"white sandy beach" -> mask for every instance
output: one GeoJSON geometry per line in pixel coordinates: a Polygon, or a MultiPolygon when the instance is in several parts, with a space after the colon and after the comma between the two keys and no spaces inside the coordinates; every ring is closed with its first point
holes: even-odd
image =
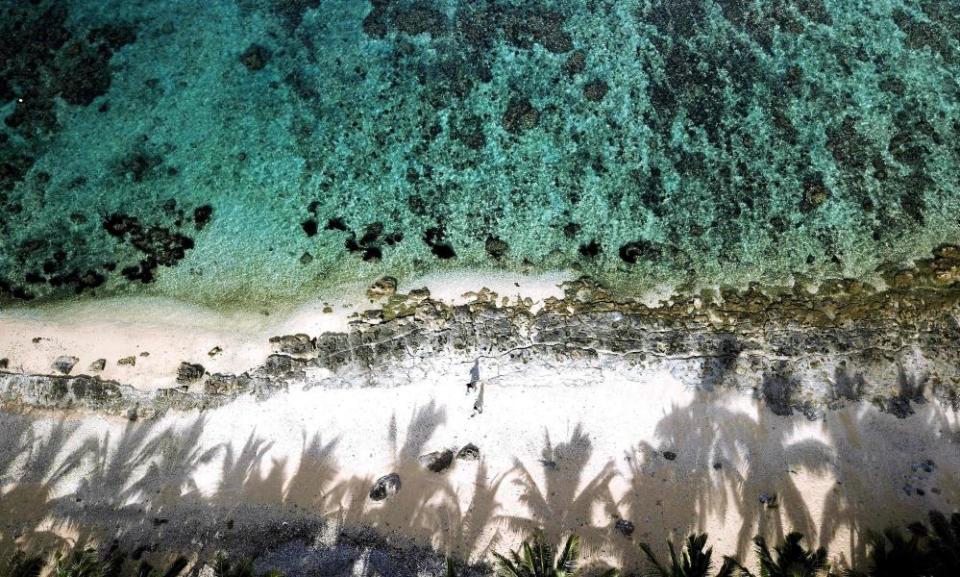
{"type": "MultiPolygon", "coordinates": [[[[66,417],[67,436],[45,467],[58,471],[85,442],[98,441],[102,457],[81,463],[57,481],[45,500],[76,496],[93,505],[99,498],[141,503],[148,515],[189,519],[194,499],[171,498],[182,493],[220,503],[260,503],[280,508],[293,506],[337,522],[366,524],[478,560],[492,548],[515,546],[526,530],[545,525],[550,536],[576,530],[595,557],[633,567],[639,558],[636,541],[680,537],[692,529],[709,531],[719,552],[745,554],[756,532],[775,536],[796,527],[843,560],[863,551],[862,528],[919,520],[929,508],[952,509],[960,498],[960,484],[953,472],[960,468],[960,426],[955,415],[933,403],[904,421],[862,405],[831,413],[823,423],[772,415],[744,394],[696,394],[665,372],[630,381],[594,373],[577,375],[580,386],[559,385],[546,378],[514,373],[486,384],[483,414],[473,415],[473,395],[465,394],[464,375],[434,375],[420,384],[408,387],[291,391],[261,402],[245,399],[213,411],[172,414],[144,424],[88,416],[66,417]],[[481,461],[457,461],[451,470],[439,474],[424,470],[416,456],[469,443],[479,446],[481,461]],[[401,474],[401,492],[379,504],[365,496],[375,479],[392,471],[401,474]],[[158,471],[178,483],[155,496],[142,488],[158,471]],[[637,531],[629,540],[613,528],[618,517],[632,521],[637,531]],[[90,479],[109,479],[110,487],[90,487],[90,479]],[[917,466],[928,460],[936,465],[928,472],[917,466]],[[905,492],[907,486],[924,491],[923,497],[905,492]],[[122,479],[110,473],[131,467],[122,479]],[[778,502],[767,507],[760,501],[774,497],[778,502]]],[[[40,413],[30,425],[32,450],[18,455],[22,468],[65,417],[40,413]]],[[[17,494],[16,467],[1,493],[17,494]]],[[[5,415],[3,429],[13,431],[20,417],[5,415]]],[[[42,503],[28,509],[37,521],[45,517],[42,503]]],[[[5,435],[4,454],[18,441],[5,435]]],[[[256,523],[257,518],[237,519],[237,524],[256,523]]]]}
{"type": "MultiPolygon", "coordinates": [[[[347,330],[351,316],[363,310],[376,307],[377,303],[365,296],[367,284],[357,284],[337,288],[313,301],[296,306],[278,304],[275,310],[218,311],[185,302],[158,298],[122,298],[87,300],[48,307],[0,310],[0,358],[7,358],[11,369],[32,374],[55,374],[51,364],[62,354],[80,359],[71,374],[93,374],[88,368],[96,359],[106,359],[106,367],[99,376],[146,390],[175,386],[176,371],[181,361],[200,363],[210,372],[241,373],[259,365],[272,350],[268,339],[272,336],[301,333],[313,335],[347,330]],[[117,360],[134,356],[135,364],[118,365],[117,360]]],[[[573,277],[564,273],[536,276],[483,273],[462,273],[430,276],[401,282],[399,292],[425,287],[430,290],[432,298],[451,304],[458,304],[472,300],[470,293],[485,287],[514,303],[527,298],[535,306],[549,296],[562,297],[561,283],[573,277]]]]}
{"type": "MultiPolygon", "coordinates": [[[[427,364],[403,387],[293,388],[260,401],[246,396],[213,410],[174,412],[142,423],[87,413],[26,412],[0,414],[0,452],[9,464],[0,486],[0,502],[19,526],[19,543],[78,536],[78,525],[58,522],[51,506],[134,506],[145,515],[167,519],[174,534],[179,521],[196,517],[199,502],[235,509],[237,526],[257,524],[259,514],[244,513],[251,504],[328,519],[334,526],[365,525],[475,561],[487,559],[490,551],[516,546],[529,531],[542,526],[553,539],[572,530],[583,537],[591,558],[633,569],[640,561],[638,542],[681,538],[691,531],[708,531],[719,553],[749,556],[750,539],[759,532],[775,538],[794,528],[806,533],[812,544],[827,545],[840,563],[864,553],[865,530],[922,520],[929,509],[954,510],[960,502],[960,421],[955,413],[933,401],[918,407],[917,414],[901,420],[863,403],[828,412],[824,421],[775,416],[747,391],[703,392],[686,380],[689,366],[611,371],[601,366],[575,368],[546,364],[521,368],[480,360],[481,391],[467,391],[472,362],[427,364]],[[416,460],[421,454],[468,445],[479,447],[481,460],[458,460],[442,474],[428,471],[416,460]],[[395,471],[403,480],[400,492],[381,503],[366,496],[375,479],[395,471]],[[619,518],[631,522],[636,530],[629,537],[616,529],[619,518]],[[483,395],[482,412],[475,410],[478,393],[483,395]]],[[[202,362],[209,371],[240,372],[259,365],[270,351],[270,335],[346,330],[350,315],[373,304],[332,297],[280,314],[224,314],[179,303],[148,300],[99,301],[36,311],[4,311],[0,317],[0,350],[16,370],[45,373],[57,354],[76,355],[80,372],[97,357],[109,359],[102,376],[147,389],[170,385],[181,360],[202,362]],[[116,359],[144,351],[134,367],[116,366],[116,359]],[[213,358],[206,353],[216,345],[224,351],[213,358]]],[[[532,278],[484,277],[482,285],[514,301],[559,296],[562,277],[532,278]]],[[[435,277],[400,284],[400,293],[424,285],[445,302],[463,302],[478,279],[435,277]]],[[[88,524],[120,522],[86,518],[88,524]]]]}

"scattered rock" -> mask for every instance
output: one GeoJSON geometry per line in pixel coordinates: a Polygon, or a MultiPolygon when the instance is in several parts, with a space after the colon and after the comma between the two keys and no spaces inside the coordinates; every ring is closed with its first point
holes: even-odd
{"type": "Polygon", "coordinates": [[[584,97],[589,101],[594,102],[599,102],[603,100],[609,90],[609,86],[605,81],[598,79],[587,83],[584,87],[583,90],[584,97]]]}
{"type": "Polygon", "coordinates": [[[136,356],[129,356],[119,359],[117,362],[118,365],[123,366],[135,366],[136,362],[136,356]]]}
{"type": "Polygon", "coordinates": [[[137,421],[138,419],[138,413],[136,408],[129,408],[126,414],[128,420],[131,421],[137,421]]]}
{"type": "Polygon", "coordinates": [[[370,286],[367,291],[367,296],[370,298],[388,297],[396,294],[398,282],[396,278],[389,276],[384,276],[370,286]]]}
{"type": "Polygon", "coordinates": [[[452,465],[454,458],[454,451],[447,449],[440,451],[436,451],[420,456],[418,460],[422,466],[435,473],[439,473],[447,469],[452,465]]]}
{"type": "Polygon", "coordinates": [[[150,354],[148,351],[144,351],[139,354],[140,357],[144,357],[145,358],[150,356],[150,354]]]}
{"type": "Polygon", "coordinates": [[[222,348],[218,346],[215,346],[207,353],[209,357],[213,358],[221,354],[222,352],[222,348]]]}
{"type": "Polygon", "coordinates": [[[104,370],[106,365],[106,359],[101,358],[93,361],[89,367],[90,372],[100,372],[104,370]]]}
{"type": "Polygon", "coordinates": [[[56,371],[62,374],[69,374],[75,365],[80,360],[76,357],[70,356],[58,356],[52,364],[52,368],[56,371]]]}
{"type": "Polygon", "coordinates": [[[401,488],[401,480],[399,475],[395,473],[391,473],[378,479],[372,487],[369,494],[369,498],[374,501],[381,501],[396,494],[401,488]]]}
{"type": "Polygon", "coordinates": [[[614,529],[623,536],[628,538],[631,537],[635,530],[634,524],[630,521],[623,519],[617,519],[614,525],[614,529]]]}
{"type": "Polygon", "coordinates": [[[269,338],[269,342],[274,345],[276,350],[288,354],[308,354],[315,350],[315,344],[313,339],[308,335],[302,334],[278,336],[269,338]]]}
{"type": "Polygon", "coordinates": [[[479,460],[480,456],[480,450],[475,444],[469,443],[463,447],[457,452],[456,458],[462,460],[479,460]]]}
{"type": "Polygon", "coordinates": [[[7,369],[9,366],[9,359],[5,358],[0,358],[0,369],[7,369]]]}
{"type": "Polygon", "coordinates": [[[502,125],[505,130],[513,134],[519,134],[523,132],[536,127],[539,123],[540,112],[530,101],[528,98],[513,98],[509,102],[502,118],[502,125]]]}
{"type": "Polygon", "coordinates": [[[765,492],[761,492],[759,496],[759,502],[767,508],[778,508],[778,500],[776,494],[769,494],[765,492]]]}
{"type": "Polygon", "coordinates": [[[430,291],[426,286],[421,288],[409,290],[408,297],[418,300],[424,300],[430,297],[430,291]]]}
{"type": "Polygon", "coordinates": [[[205,372],[205,368],[199,364],[193,364],[182,361],[177,370],[177,383],[184,384],[194,383],[204,376],[205,372]]]}
{"type": "Polygon", "coordinates": [[[271,56],[271,51],[260,44],[254,43],[249,46],[240,56],[240,60],[245,67],[250,71],[258,71],[263,69],[269,61],[271,56]]]}
{"type": "Polygon", "coordinates": [[[662,454],[665,459],[669,461],[674,461],[677,457],[677,453],[676,453],[672,451],[664,451],[662,454]]]}

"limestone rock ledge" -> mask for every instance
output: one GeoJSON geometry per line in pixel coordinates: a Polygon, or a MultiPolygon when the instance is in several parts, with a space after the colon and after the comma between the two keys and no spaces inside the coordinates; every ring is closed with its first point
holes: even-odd
{"type": "Polygon", "coordinates": [[[913,413],[911,406],[932,396],[956,406],[960,401],[960,288],[957,276],[943,272],[957,269],[958,251],[946,246],[912,270],[890,270],[884,291],[852,280],[838,281],[811,291],[801,285],[782,290],[719,290],[673,300],[654,307],[619,299],[585,279],[566,285],[564,299],[550,299],[536,312],[526,304],[503,305],[496,294],[483,289],[470,304],[451,306],[431,299],[422,291],[391,295],[381,308],[361,312],[347,333],[278,336],[270,340],[276,352],[250,373],[205,375],[192,385],[147,392],[93,376],[48,376],[0,372],[0,400],[8,404],[60,409],[79,408],[144,418],[165,410],[216,407],[244,394],[263,398],[292,386],[317,387],[403,386],[433,372],[467,383],[473,370],[486,382],[496,382],[499,375],[524,371],[533,379],[564,379],[565,370],[572,367],[630,375],[664,369],[690,387],[732,387],[752,392],[777,414],[805,413],[810,419],[846,402],[869,401],[900,417],[913,413]]]}

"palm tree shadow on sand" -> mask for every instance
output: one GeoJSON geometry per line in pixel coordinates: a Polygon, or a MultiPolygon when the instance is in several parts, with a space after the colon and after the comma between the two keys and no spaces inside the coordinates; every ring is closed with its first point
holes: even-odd
{"type": "Polygon", "coordinates": [[[569,440],[554,445],[546,431],[540,463],[543,486],[538,482],[537,475],[519,460],[515,460],[513,483],[520,488],[520,500],[527,508],[528,516],[509,515],[500,517],[513,531],[525,534],[542,529],[544,537],[548,543],[559,543],[565,533],[575,533],[580,536],[586,550],[598,551],[603,547],[609,534],[609,528],[605,526],[595,526],[593,522],[595,506],[610,511],[616,506],[609,485],[615,474],[613,462],[608,460],[596,475],[584,480],[584,472],[594,451],[589,437],[578,423],[571,434],[569,440]]]}
{"type": "MultiPolygon", "coordinates": [[[[952,475],[950,456],[941,456],[959,441],[955,424],[938,404],[907,402],[913,414],[902,420],[892,410],[882,413],[863,403],[837,409],[816,425],[799,415],[777,415],[758,401],[748,409],[726,401],[743,396],[723,388],[713,391],[699,390],[689,405],[675,406],[657,423],[654,440],[637,443],[625,453],[626,468],[620,473],[612,460],[600,464],[599,473],[587,475],[595,449],[581,424],[560,444],[546,435],[538,464],[515,461],[512,470],[494,477],[483,459],[473,465],[471,498],[448,474],[429,471],[417,457],[437,448],[437,432],[446,421],[446,411],[433,402],[415,409],[403,431],[392,418],[386,434],[392,470],[342,477],[335,457],[341,440],[304,431],[300,457],[292,469],[285,458],[271,458],[271,442],[252,431],[240,445],[203,446],[203,417],[162,428],[154,421],[126,423],[109,432],[81,439],[69,423],[0,412],[0,474],[16,482],[0,485],[0,508],[16,523],[0,526],[0,548],[61,546],[122,540],[125,545],[149,551],[158,544],[208,557],[221,548],[252,556],[266,550],[261,563],[269,564],[284,557],[270,554],[271,548],[297,541],[312,556],[284,569],[293,573],[414,575],[416,567],[390,557],[397,547],[425,547],[423,556],[445,554],[479,562],[491,549],[510,545],[505,530],[525,535],[541,527],[552,544],[572,532],[580,535],[588,552],[600,553],[629,570],[644,567],[638,541],[647,541],[659,548],[668,534],[678,539],[720,517],[743,519],[734,539],[717,549],[745,554],[755,533],[775,542],[794,529],[824,544],[847,529],[855,556],[862,554],[864,530],[923,518],[927,510],[960,497],[960,482],[952,475]],[[898,474],[912,484],[913,494],[903,496],[900,485],[876,488],[861,473],[894,453],[908,455],[910,447],[897,445],[907,423],[915,446],[940,450],[918,453],[898,474]],[[841,484],[827,495],[818,527],[796,474],[836,474],[841,484]],[[376,476],[395,471],[402,477],[403,489],[383,502],[373,502],[369,495],[376,476]],[[506,481],[514,486],[526,513],[503,514],[498,494],[506,481]],[[204,493],[196,481],[201,468],[218,468],[220,481],[212,493],[204,493]],[[83,477],[75,494],[58,495],[57,485],[83,468],[83,477]],[[824,435],[812,438],[799,433],[816,426],[824,435]],[[627,490],[617,499],[612,488],[622,480],[627,490]],[[626,532],[620,520],[633,522],[637,533],[626,532]],[[885,432],[864,437],[865,429],[885,432]]],[[[859,380],[845,372],[836,378],[839,396],[854,398],[859,380]]],[[[723,382],[725,363],[712,374],[715,383],[723,382]]],[[[922,383],[920,377],[906,377],[907,383],[922,383]]]]}

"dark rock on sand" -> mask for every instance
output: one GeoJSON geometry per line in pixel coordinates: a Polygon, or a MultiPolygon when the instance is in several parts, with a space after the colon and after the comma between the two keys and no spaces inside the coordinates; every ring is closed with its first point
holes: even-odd
{"type": "Polygon", "coordinates": [[[101,358],[93,361],[89,367],[90,372],[99,372],[104,370],[106,365],[106,359],[101,358]]]}
{"type": "Polygon", "coordinates": [[[395,473],[391,473],[378,479],[372,487],[369,494],[369,498],[374,501],[381,501],[396,494],[401,488],[401,480],[399,475],[395,473]]]}
{"type": "Polygon", "coordinates": [[[5,358],[0,358],[0,369],[7,369],[9,366],[9,359],[5,358]]]}
{"type": "Polygon", "coordinates": [[[202,378],[206,371],[202,365],[182,362],[178,368],[176,381],[181,384],[187,384],[195,382],[202,378]]]}
{"type": "Polygon", "coordinates": [[[117,362],[118,365],[123,366],[135,366],[136,362],[136,356],[129,356],[119,359],[117,362]]]}
{"type": "Polygon", "coordinates": [[[79,360],[77,357],[69,356],[61,356],[56,358],[51,367],[56,371],[63,374],[69,374],[79,360]]]}
{"type": "Polygon", "coordinates": [[[447,469],[452,465],[454,458],[454,454],[452,450],[447,449],[440,451],[435,451],[418,457],[418,460],[422,466],[435,473],[439,473],[447,469]]]}
{"type": "Polygon", "coordinates": [[[480,449],[474,443],[469,443],[463,447],[457,452],[456,458],[462,460],[479,460],[480,456],[480,449]]]}
{"type": "Polygon", "coordinates": [[[623,536],[628,538],[631,537],[635,530],[634,524],[630,521],[623,519],[617,519],[614,525],[614,529],[623,536]]]}

